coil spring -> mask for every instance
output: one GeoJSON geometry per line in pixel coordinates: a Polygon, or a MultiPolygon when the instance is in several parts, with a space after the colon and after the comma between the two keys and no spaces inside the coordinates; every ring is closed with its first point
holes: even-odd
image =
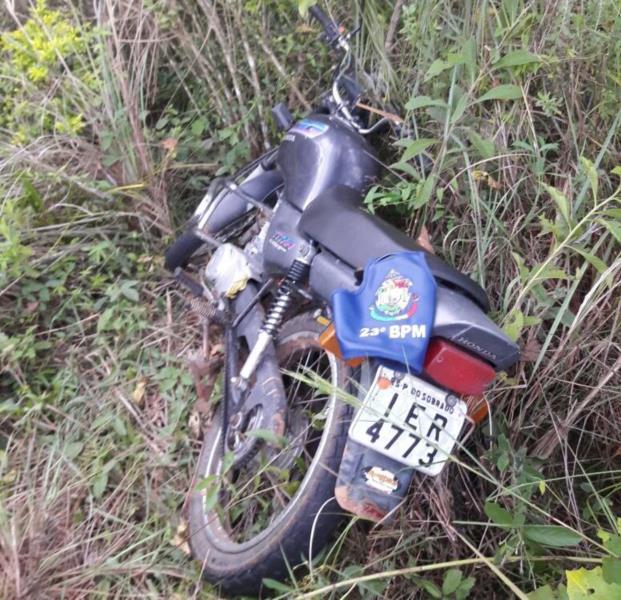
{"type": "Polygon", "coordinates": [[[305,277],[309,270],[309,265],[296,259],[292,264],[285,278],[277,290],[274,301],[270,307],[263,326],[262,330],[272,336],[276,335],[283,321],[285,314],[293,299],[293,295],[296,285],[305,277]]]}

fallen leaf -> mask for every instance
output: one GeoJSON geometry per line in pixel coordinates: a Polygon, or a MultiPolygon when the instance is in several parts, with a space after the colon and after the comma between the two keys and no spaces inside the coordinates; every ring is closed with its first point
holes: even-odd
{"type": "Polygon", "coordinates": [[[480,182],[487,184],[489,188],[496,189],[501,189],[502,185],[496,180],[488,172],[481,170],[473,170],[472,176],[475,181],[480,182]]]}
{"type": "Polygon", "coordinates": [[[430,238],[429,233],[425,225],[423,225],[421,229],[418,237],[416,241],[422,248],[426,250],[432,254],[435,254],[430,238]]]}
{"type": "Polygon", "coordinates": [[[218,354],[223,354],[224,352],[224,345],[220,343],[213,345],[210,352],[210,357],[212,357],[218,354]]]}
{"type": "Polygon", "coordinates": [[[173,152],[176,149],[178,141],[176,139],[172,138],[167,138],[163,140],[162,140],[161,144],[162,148],[163,148],[169,152],[173,152]]]}
{"type": "Polygon", "coordinates": [[[141,378],[138,382],[132,394],[132,400],[138,407],[142,407],[144,403],[144,399],[147,381],[146,378],[141,378]]]}
{"type": "Polygon", "coordinates": [[[26,306],[25,311],[26,314],[30,314],[34,312],[38,307],[40,302],[36,301],[31,301],[33,302],[29,302],[26,306]]]}
{"type": "Polygon", "coordinates": [[[191,434],[192,438],[198,439],[200,435],[200,427],[201,423],[200,412],[197,410],[192,410],[189,417],[188,422],[188,427],[191,434]]]}
{"type": "Polygon", "coordinates": [[[188,528],[188,524],[186,520],[182,520],[178,526],[175,534],[170,541],[170,544],[178,549],[185,554],[189,556],[191,552],[187,539],[188,528]]]}
{"type": "Polygon", "coordinates": [[[534,362],[539,356],[541,350],[541,346],[537,340],[535,336],[531,335],[524,346],[521,353],[522,361],[527,362],[534,362]]]}

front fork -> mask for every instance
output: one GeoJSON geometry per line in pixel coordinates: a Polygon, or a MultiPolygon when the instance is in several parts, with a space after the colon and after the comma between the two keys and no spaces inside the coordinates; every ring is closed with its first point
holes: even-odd
{"type": "MultiPolygon", "coordinates": [[[[229,409],[229,419],[234,427],[239,427],[243,422],[243,416],[255,410],[261,411],[258,428],[270,430],[277,436],[282,436],[285,432],[287,402],[281,375],[278,365],[275,346],[272,337],[266,345],[262,334],[265,317],[264,311],[260,303],[256,302],[254,307],[240,322],[227,340],[226,352],[236,356],[238,348],[233,346],[239,344],[240,338],[245,339],[247,346],[252,349],[244,366],[253,355],[253,350],[261,343],[261,355],[250,375],[254,380],[254,385],[242,389],[238,383],[241,372],[237,374],[236,364],[228,360],[229,367],[226,369],[229,380],[224,388],[230,388],[230,395],[224,399],[229,409]]],[[[232,302],[233,314],[242,314],[250,304],[256,301],[257,287],[249,282],[232,302]]]]}

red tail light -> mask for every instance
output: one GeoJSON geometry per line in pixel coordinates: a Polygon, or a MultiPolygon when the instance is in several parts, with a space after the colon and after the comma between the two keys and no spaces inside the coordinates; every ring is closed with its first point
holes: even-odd
{"type": "Polygon", "coordinates": [[[488,363],[475,357],[447,341],[435,338],[430,341],[424,364],[424,372],[437,383],[457,394],[472,396],[481,396],[488,384],[492,382],[495,377],[495,371],[488,363]]]}

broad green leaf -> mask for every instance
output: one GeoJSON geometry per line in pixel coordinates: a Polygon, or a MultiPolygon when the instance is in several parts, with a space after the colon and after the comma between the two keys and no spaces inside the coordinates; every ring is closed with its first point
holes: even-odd
{"type": "Polygon", "coordinates": [[[97,332],[99,333],[108,329],[114,315],[114,308],[110,307],[105,310],[99,317],[97,324],[97,332]]]}
{"type": "Polygon", "coordinates": [[[621,224],[614,222],[614,221],[601,218],[601,219],[596,220],[600,223],[612,234],[619,243],[621,243],[621,224]]]}
{"type": "Polygon", "coordinates": [[[560,600],[562,597],[558,591],[553,589],[550,585],[545,585],[545,586],[538,588],[532,592],[528,593],[527,596],[529,600],[560,600]]]}
{"type": "Polygon", "coordinates": [[[438,599],[442,599],[442,593],[439,587],[433,582],[429,580],[422,578],[417,578],[416,583],[423,589],[433,598],[438,599]]]}
{"type": "Polygon", "coordinates": [[[512,252],[512,255],[515,261],[519,271],[520,279],[523,282],[527,280],[530,274],[530,269],[526,265],[524,259],[520,255],[515,252],[512,252]]]}
{"type": "Polygon", "coordinates": [[[571,227],[572,222],[569,202],[565,195],[556,188],[546,184],[542,184],[547,193],[548,193],[555,203],[558,211],[568,227],[571,227]]]}
{"type": "Polygon", "coordinates": [[[458,588],[461,582],[462,578],[462,573],[460,569],[456,568],[450,568],[445,574],[443,581],[442,588],[442,592],[445,597],[455,592],[458,588]]]}
{"type": "Polygon", "coordinates": [[[497,68],[512,67],[541,62],[541,58],[537,55],[523,49],[513,51],[509,52],[497,61],[492,67],[497,68]]]}
{"type": "Polygon", "coordinates": [[[616,556],[621,558],[621,535],[615,534],[608,534],[607,539],[603,542],[606,549],[616,555],[616,556]]]}
{"type": "Polygon", "coordinates": [[[135,283],[131,281],[127,281],[122,284],[121,289],[121,293],[124,297],[133,302],[139,302],[139,296],[138,291],[133,287],[135,283]]]}
{"type": "Polygon", "coordinates": [[[272,431],[268,429],[257,428],[246,432],[246,435],[257,438],[266,442],[275,447],[282,447],[286,446],[287,440],[284,436],[278,436],[272,431]]]}
{"type": "Polygon", "coordinates": [[[466,60],[463,54],[461,53],[449,53],[447,56],[447,62],[452,66],[463,64],[464,64],[466,60]]]}
{"type": "MultiPolygon", "coordinates": [[[[572,245],[572,249],[582,256],[588,262],[601,274],[605,272],[609,268],[601,259],[590,252],[579,247],[573,246],[572,245]]],[[[609,273],[606,280],[608,287],[612,287],[614,282],[612,273],[609,273]]]]}
{"type": "Polygon", "coordinates": [[[401,171],[406,173],[415,179],[420,178],[420,173],[412,164],[405,162],[401,162],[393,163],[390,167],[395,170],[401,171]]]}
{"type": "Polygon", "coordinates": [[[592,161],[583,156],[580,156],[580,163],[586,174],[591,188],[594,200],[598,199],[598,176],[597,171],[592,161]]]}
{"type": "Polygon", "coordinates": [[[93,496],[97,499],[102,496],[106,488],[108,480],[108,471],[102,469],[95,478],[93,482],[92,488],[92,492],[93,496]]]}
{"type": "Polygon", "coordinates": [[[512,527],[514,519],[512,514],[495,502],[487,501],[484,506],[484,511],[488,518],[495,524],[507,527],[512,527]]]}
{"type": "Polygon", "coordinates": [[[424,81],[428,81],[440,73],[454,66],[444,60],[440,59],[436,59],[430,66],[424,77],[424,81]]]}
{"type": "Polygon", "coordinates": [[[190,129],[192,134],[197,137],[203,134],[208,125],[205,119],[197,118],[192,123],[190,129]]]}
{"type": "Polygon", "coordinates": [[[573,546],[578,544],[583,540],[581,535],[565,527],[553,525],[530,525],[524,527],[522,531],[525,537],[531,541],[538,543],[545,546],[556,547],[560,547],[573,546]]]}
{"type": "Polygon", "coordinates": [[[476,579],[473,577],[468,577],[463,579],[455,593],[455,600],[464,600],[469,597],[470,593],[476,582],[476,579]]]}
{"type": "Polygon", "coordinates": [[[617,175],[617,176],[621,177],[621,166],[616,166],[611,170],[611,174],[617,175]]]}
{"type": "Polygon", "coordinates": [[[621,600],[621,586],[616,584],[609,584],[604,580],[603,575],[602,568],[598,566],[592,569],[579,568],[579,569],[566,571],[567,583],[567,593],[570,600],[621,600]]]}
{"type": "Polygon", "coordinates": [[[422,153],[428,147],[438,141],[434,138],[419,138],[414,140],[413,140],[407,145],[405,150],[399,162],[406,162],[415,156],[422,153]]]}
{"type": "Polygon", "coordinates": [[[477,102],[481,102],[491,100],[514,100],[522,98],[522,91],[521,87],[513,84],[502,84],[490,90],[478,99],[477,102]]]}
{"type": "Polygon", "coordinates": [[[67,458],[72,459],[76,458],[82,451],[84,447],[84,442],[71,442],[66,444],[64,449],[64,453],[67,458]]]}
{"type": "Polygon", "coordinates": [[[605,557],[602,560],[603,577],[606,583],[610,584],[614,584],[621,585],[621,558],[605,557]]]}
{"type": "Polygon", "coordinates": [[[457,123],[463,115],[468,105],[468,94],[464,93],[459,99],[456,104],[452,115],[450,119],[451,124],[457,123]]]}
{"type": "Polygon", "coordinates": [[[220,470],[220,474],[222,475],[228,472],[233,465],[235,461],[235,454],[231,451],[227,451],[223,456],[220,470]]]}
{"type": "Polygon", "coordinates": [[[542,231],[540,235],[544,235],[550,233],[552,233],[556,240],[564,238],[567,232],[567,226],[562,227],[562,228],[553,223],[543,215],[539,215],[539,219],[542,231]]]}
{"type": "Polygon", "coordinates": [[[436,179],[436,175],[430,175],[424,182],[420,191],[411,205],[411,209],[417,209],[425,205],[429,200],[432,194],[436,179]]]}
{"type": "Polygon", "coordinates": [[[218,501],[218,496],[220,489],[219,485],[211,485],[206,491],[203,501],[203,509],[205,513],[210,511],[214,509],[218,501]]]}
{"type": "Polygon", "coordinates": [[[471,129],[467,129],[467,135],[469,140],[473,146],[474,146],[481,158],[488,159],[493,157],[496,153],[494,142],[492,140],[484,139],[475,131],[471,129]]]}
{"type": "MultiPolygon", "coordinates": [[[[269,578],[263,578],[263,585],[268,588],[274,590],[278,592],[287,593],[291,593],[292,589],[284,584],[276,580],[269,578]]],[[[313,0],[311,5],[315,3],[315,0],[313,0]]]]}
{"type": "Polygon", "coordinates": [[[365,593],[364,597],[377,598],[384,597],[383,592],[389,583],[390,583],[388,579],[378,579],[380,580],[362,581],[357,584],[360,591],[368,593],[368,597],[365,593]]]}
{"type": "Polygon", "coordinates": [[[512,340],[516,341],[520,336],[522,330],[524,326],[524,316],[521,310],[517,308],[513,308],[510,312],[507,318],[507,322],[503,328],[505,332],[512,340]]]}
{"type": "Polygon", "coordinates": [[[201,479],[196,485],[194,491],[199,492],[208,488],[212,486],[217,480],[217,475],[213,474],[214,475],[209,475],[201,479]]]}
{"type": "Polygon", "coordinates": [[[543,281],[551,279],[568,279],[568,275],[561,269],[550,264],[543,266],[540,264],[532,266],[531,273],[537,274],[534,280],[539,281],[543,281]]]}
{"type": "Polygon", "coordinates": [[[470,81],[474,81],[477,71],[477,54],[476,41],[473,35],[464,44],[462,50],[462,55],[464,58],[464,64],[470,81]]]}
{"type": "Polygon", "coordinates": [[[405,108],[408,110],[413,110],[427,107],[431,106],[435,106],[446,107],[446,102],[442,100],[437,99],[433,99],[428,96],[418,96],[411,99],[406,103],[405,108]]]}
{"type": "Polygon", "coordinates": [[[302,17],[306,17],[309,8],[317,3],[317,0],[298,0],[298,7],[299,13],[302,17]]]}
{"type": "Polygon", "coordinates": [[[449,69],[459,64],[463,64],[466,60],[462,54],[450,53],[446,60],[437,59],[432,63],[424,77],[424,81],[427,81],[431,79],[444,71],[449,69]]]}

